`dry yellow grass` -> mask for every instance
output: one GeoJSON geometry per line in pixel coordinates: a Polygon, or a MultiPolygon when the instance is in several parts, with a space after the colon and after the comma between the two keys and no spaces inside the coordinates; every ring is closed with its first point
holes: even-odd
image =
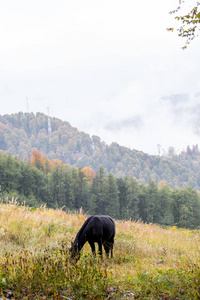
{"type": "Polygon", "coordinates": [[[131,275],[135,275],[142,270],[151,273],[153,273],[159,269],[163,270],[172,269],[186,268],[193,264],[199,264],[200,244],[199,235],[199,231],[191,231],[183,229],[177,229],[176,227],[168,228],[167,229],[153,224],[143,224],[139,222],[134,222],[128,221],[124,222],[116,221],[117,229],[115,252],[119,260],[120,256],[127,258],[127,262],[124,266],[118,265],[119,271],[122,275],[123,270],[127,276],[127,272],[131,275]],[[134,258],[134,264],[131,260],[129,264],[128,259],[130,256],[134,258]]]}
{"type": "MultiPolygon", "coordinates": [[[[199,230],[190,231],[185,229],[179,229],[175,227],[170,228],[166,228],[151,224],[144,224],[140,222],[124,221],[116,221],[116,235],[114,249],[114,259],[106,261],[108,276],[112,277],[114,282],[118,282],[121,286],[125,285],[128,286],[133,284],[135,278],[140,274],[156,274],[159,270],[164,272],[171,269],[176,270],[182,269],[188,270],[194,265],[200,267],[199,261],[200,247],[199,230]]],[[[9,251],[15,253],[24,247],[29,250],[36,253],[40,249],[51,248],[59,246],[63,241],[69,247],[72,240],[75,238],[76,234],[88,216],[81,214],[75,214],[67,213],[61,210],[54,210],[43,207],[39,209],[32,209],[22,206],[17,206],[15,202],[8,204],[0,204],[0,265],[5,261],[5,253],[9,251]]],[[[88,244],[83,249],[83,253],[92,253],[88,244]]]]}
{"type": "MultiPolygon", "coordinates": [[[[133,261],[128,261],[134,258],[134,269],[133,267],[127,268],[129,271],[135,273],[138,266],[145,270],[152,271],[156,268],[178,268],[182,264],[196,263],[200,252],[200,246],[199,231],[195,230],[191,231],[184,229],[178,229],[175,227],[165,228],[152,224],[144,224],[139,222],[125,221],[116,221],[116,234],[114,250],[116,260],[120,263],[117,267],[122,268],[123,262],[132,265],[133,261]]],[[[80,214],[75,214],[67,213],[61,210],[48,209],[44,207],[37,209],[31,209],[26,207],[18,206],[13,203],[0,205],[0,259],[7,248],[14,249],[23,246],[33,248],[51,246],[55,246],[63,241],[70,246],[71,242],[87,217],[86,215],[80,214]]],[[[85,246],[83,251],[90,251],[89,246],[85,246]]]]}

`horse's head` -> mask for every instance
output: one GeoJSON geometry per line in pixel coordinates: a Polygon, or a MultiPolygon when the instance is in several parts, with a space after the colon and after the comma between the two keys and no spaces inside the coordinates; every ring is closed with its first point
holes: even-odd
{"type": "Polygon", "coordinates": [[[69,251],[70,253],[70,258],[76,262],[79,260],[80,256],[80,252],[78,248],[78,243],[74,242],[75,243],[71,242],[71,247],[69,251]]]}

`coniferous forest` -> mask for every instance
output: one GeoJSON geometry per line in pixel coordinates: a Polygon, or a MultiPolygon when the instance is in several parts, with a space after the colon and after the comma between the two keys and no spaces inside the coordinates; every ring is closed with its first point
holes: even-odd
{"type": "Polygon", "coordinates": [[[146,223],[154,223],[158,224],[190,228],[197,228],[200,224],[200,198],[198,192],[191,187],[183,189],[170,189],[165,182],[161,182],[157,186],[154,180],[150,180],[149,185],[140,184],[133,176],[122,178],[115,178],[112,173],[106,173],[101,165],[96,175],[92,169],[87,167],[82,169],[63,164],[61,160],[55,160],[51,161],[35,150],[31,155],[30,161],[25,163],[17,157],[0,153],[0,170],[1,198],[8,200],[14,198],[20,203],[34,207],[40,206],[44,204],[51,208],[62,208],[68,211],[77,211],[81,208],[89,214],[108,214],[117,219],[125,219],[140,220],[146,223]]]}

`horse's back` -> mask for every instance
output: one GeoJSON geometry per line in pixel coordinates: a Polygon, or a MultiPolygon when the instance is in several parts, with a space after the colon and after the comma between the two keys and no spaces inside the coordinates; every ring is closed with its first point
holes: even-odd
{"type": "Polygon", "coordinates": [[[108,226],[115,227],[115,223],[113,219],[112,218],[112,217],[105,215],[100,215],[102,216],[97,216],[103,224],[107,224],[108,226]]]}
{"type": "Polygon", "coordinates": [[[115,232],[115,223],[113,219],[109,216],[104,215],[100,216],[94,216],[92,220],[89,222],[93,222],[93,226],[98,230],[98,228],[101,228],[102,232],[101,234],[104,241],[105,240],[114,240],[115,232]]]}

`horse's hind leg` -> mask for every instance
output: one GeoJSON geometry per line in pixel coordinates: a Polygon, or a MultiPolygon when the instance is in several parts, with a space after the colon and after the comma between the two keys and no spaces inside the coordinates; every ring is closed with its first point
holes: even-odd
{"type": "Polygon", "coordinates": [[[113,258],[113,242],[111,245],[111,258],[113,258]]]}
{"type": "Polygon", "coordinates": [[[106,242],[105,241],[104,248],[107,255],[108,258],[109,256],[109,252],[111,252],[111,258],[113,258],[113,247],[114,241],[112,240],[110,240],[106,242]]]}
{"type": "Polygon", "coordinates": [[[106,254],[107,258],[109,258],[109,252],[110,248],[108,244],[109,243],[105,243],[103,244],[106,254]]]}
{"type": "Polygon", "coordinates": [[[94,257],[96,257],[95,246],[94,242],[89,241],[90,246],[94,257]]]}
{"type": "Polygon", "coordinates": [[[112,237],[110,241],[110,246],[111,254],[111,258],[113,258],[113,251],[114,241],[114,237],[112,237]]]}
{"type": "Polygon", "coordinates": [[[101,239],[98,243],[99,249],[99,254],[102,258],[102,243],[101,239]]]}

